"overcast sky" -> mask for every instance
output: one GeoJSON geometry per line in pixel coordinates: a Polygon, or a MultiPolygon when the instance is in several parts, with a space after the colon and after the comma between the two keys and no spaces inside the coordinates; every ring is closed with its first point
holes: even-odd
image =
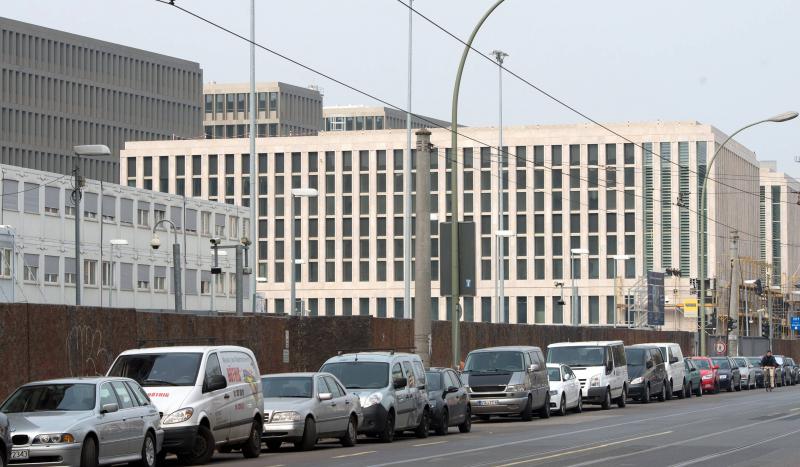
{"type": "MultiPolygon", "coordinates": [[[[748,1],[726,0],[650,2],[640,1],[558,1],[508,0],[490,17],[473,45],[486,53],[498,48],[508,53],[507,67],[598,120],[606,122],[657,120],[696,120],[713,125],[728,133],[750,122],[790,109],[800,111],[800,36],[797,31],[800,3],[795,0],[748,1]]],[[[407,9],[396,0],[256,0],[257,41],[399,106],[406,107],[407,9]]],[[[200,62],[205,81],[239,82],[249,80],[248,44],[154,0],[3,0],[0,15],[200,62]]],[[[448,120],[453,80],[461,49],[459,44],[419,18],[414,19],[414,112],[448,120]]],[[[491,126],[497,123],[497,68],[476,55],[470,56],[462,83],[460,121],[471,126],[491,126]]],[[[512,77],[504,78],[506,124],[582,123],[583,118],[561,107],[512,77]]],[[[798,177],[800,166],[793,158],[800,155],[800,118],[788,123],[766,125],[749,130],[737,138],[764,160],[778,160],[780,169],[798,177]]],[[[371,104],[375,102],[260,50],[257,54],[257,80],[322,86],[326,105],[371,104]]],[[[450,31],[464,39],[493,0],[416,0],[413,6],[450,31]]],[[[176,0],[181,5],[245,35],[249,34],[249,0],[176,0]]]]}

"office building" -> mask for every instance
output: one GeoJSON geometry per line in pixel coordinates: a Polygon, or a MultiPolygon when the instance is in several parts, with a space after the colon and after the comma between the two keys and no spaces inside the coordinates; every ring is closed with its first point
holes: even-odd
{"type": "MultiPolygon", "coordinates": [[[[500,320],[513,323],[569,323],[572,277],[580,300],[580,323],[593,325],[642,324],[642,300],[646,300],[646,272],[681,269],[681,277],[666,277],[665,291],[667,297],[666,328],[694,329],[695,318],[684,316],[679,305],[691,298],[690,279],[697,276],[699,185],[715,148],[726,136],[710,125],[693,122],[608,124],[621,137],[592,124],[508,127],[503,137],[510,154],[503,170],[503,188],[497,175],[499,159],[490,146],[497,144],[497,128],[463,128],[459,139],[458,172],[459,219],[476,223],[477,297],[463,299],[464,320],[495,321],[495,232],[508,229],[516,235],[504,238],[507,312],[500,320]],[[497,216],[501,190],[506,214],[502,230],[497,216]],[[569,253],[574,248],[588,249],[588,254],[575,256],[572,268],[569,253]],[[559,305],[562,293],[567,304],[559,305]]],[[[292,202],[294,207],[299,260],[297,292],[311,315],[369,314],[382,317],[401,316],[403,295],[402,258],[403,168],[407,134],[400,130],[326,132],[314,137],[258,138],[257,143],[258,274],[270,313],[288,312],[292,202]],[[319,189],[318,198],[292,199],[291,188],[308,187],[319,189]]],[[[159,166],[182,176],[164,178],[167,191],[196,197],[242,205],[249,203],[247,140],[232,139],[161,142],[135,142],[126,144],[121,179],[132,186],[148,187],[161,178],[159,166]]],[[[708,186],[708,269],[710,278],[725,278],[729,269],[729,229],[740,231],[739,255],[756,258],[758,251],[759,168],[753,152],[732,140],[715,160],[708,186]]],[[[423,195],[440,221],[448,220],[447,208],[451,194],[450,131],[434,128],[431,140],[437,148],[431,169],[431,192],[423,195]]],[[[438,225],[433,224],[431,239],[433,287],[435,318],[447,318],[446,300],[439,297],[439,272],[448,265],[439,264],[438,225]]]]}
{"type": "MultiPolygon", "coordinates": [[[[354,105],[352,106],[332,106],[323,108],[324,130],[329,132],[352,131],[366,131],[390,129],[406,129],[407,113],[390,107],[376,106],[366,106],[354,105]]],[[[451,123],[430,117],[412,115],[411,127],[415,129],[423,128],[448,127],[451,123]]]]}
{"type": "Polygon", "coordinates": [[[796,290],[795,284],[800,283],[800,242],[797,238],[797,234],[800,230],[800,183],[792,177],[777,170],[776,162],[771,161],[761,163],[760,171],[759,234],[762,240],[758,257],[762,262],[771,264],[772,278],[772,285],[780,285],[783,289],[796,290]]]}
{"type": "Polygon", "coordinates": [[[112,150],[111,158],[82,158],[83,174],[89,178],[111,182],[119,181],[118,155],[125,141],[188,138],[196,138],[202,136],[202,71],[197,63],[0,17],[0,163],[62,174],[73,173],[73,146],[85,144],[105,144],[112,150]]]}
{"type": "MultiPolygon", "coordinates": [[[[296,136],[316,135],[320,129],[322,114],[322,95],[317,88],[305,88],[281,82],[256,83],[257,103],[257,137],[296,136]]],[[[205,137],[209,139],[234,138],[248,138],[250,127],[250,83],[224,84],[211,83],[204,86],[204,119],[205,137]]]]}
{"type": "MultiPolygon", "coordinates": [[[[159,250],[152,249],[150,243],[156,222],[166,218],[175,224],[182,253],[183,302],[186,312],[233,312],[235,308],[234,252],[221,257],[222,274],[214,276],[210,274],[212,262],[210,238],[219,237],[227,244],[237,243],[249,226],[249,211],[245,208],[91,180],[87,180],[82,199],[81,243],[82,305],[87,306],[135,307],[140,310],[172,310],[174,306],[172,247],[175,235],[167,223],[162,223],[156,231],[161,241],[159,250]]],[[[0,216],[0,297],[1,301],[75,305],[75,264],[74,205],[71,198],[72,184],[70,179],[53,180],[54,174],[2,164],[0,216]]],[[[244,281],[244,310],[249,312],[248,281],[244,281]]]]}

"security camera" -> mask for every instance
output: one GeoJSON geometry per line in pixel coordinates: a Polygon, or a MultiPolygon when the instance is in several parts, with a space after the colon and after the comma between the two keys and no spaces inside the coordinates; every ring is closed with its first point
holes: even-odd
{"type": "Polygon", "coordinates": [[[218,237],[214,237],[210,238],[210,243],[215,246],[220,245],[221,241],[222,240],[218,237]]]}
{"type": "Polygon", "coordinates": [[[557,305],[562,306],[564,306],[566,304],[564,300],[558,300],[557,305]]]}
{"type": "Polygon", "coordinates": [[[248,237],[246,236],[245,236],[240,239],[240,243],[244,246],[247,247],[252,244],[252,243],[248,237]]]}
{"type": "Polygon", "coordinates": [[[150,244],[153,249],[155,250],[159,249],[159,248],[161,244],[160,240],[158,236],[154,236],[151,240],[150,244]]]}

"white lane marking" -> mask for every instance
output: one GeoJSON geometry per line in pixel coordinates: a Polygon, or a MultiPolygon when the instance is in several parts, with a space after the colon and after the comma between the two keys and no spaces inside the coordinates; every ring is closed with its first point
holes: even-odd
{"type": "Polygon", "coordinates": [[[361,452],[350,454],[335,456],[331,458],[335,459],[346,458],[350,457],[354,457],[369,454],[377,452],[375,451],[365,451],[361,452]]]}
{"type": "Polygon", "coordinates": [[[419,444],[415,444],[411,446],[413,447],[421,447],[426,446],[437,445],[447,443],[447,441],[437,441],[435,442],[431,442],[419,444]]]}
{"type": "Polygon", "coordinates": [[[581,453],[604,448],[620,444],[639,440],[668,434],[673,432],[671,431],[664,432],[640,436],[602,444],[579,449],[576,449],[546,456],[540,456],[530,457],[526,459],[497,466],[498,467],[509,467],[521,464],[532,463],[564,456],[568,455],[581,453]]]}
{"type": "Polygon", "coordinates": [[[769,443],[782,438],[799,433],[800,433],[800,429],[781,435],[771,437],[758,442],[735,448],[729,450],[721,451],[677,464],[674,464],[670,467],[684,467],[716,458],[725,455],[734,453],[753,447],[769,443]]]}

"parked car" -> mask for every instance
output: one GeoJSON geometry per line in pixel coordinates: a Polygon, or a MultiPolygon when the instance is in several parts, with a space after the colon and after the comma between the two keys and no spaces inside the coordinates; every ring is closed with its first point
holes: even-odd
{"type": "Polygon", "coordinates": [[[652,397],[657,397],[660,402],[666,401],[671,392],[671,388],[662,351],[658,346],[647,344],[625,346],[628,375],[630,379],[628,394],[633,400],[640,401],[645,404],[649,403],[652,397]]]}
{"type": "Polygon", "coordinates": [[[223,453],[239,448],[246,459],[260,456],[261,445],[263,398],[259,371],[254,354],[247,348],[235,346],[177,346],[171,347],[128,350],[119,355],[108,372],[108,376],[122,376],[134,379],[143,386],[161,414],[165,435],[163,457],[167,452],[176,454],[182,464],[204,464],[210,462],[216,447],[223,453]]]}
{"type": "Polygon", "coordinates": [[[775,355],[776,360],[780,367],[781,373],[780,377],[776,376],[779,381],[781,386],[787,386],[795,384],[794,371],[794,366],[789,363],[787,357],[780,355],[775,355]]]}
{"type": "Polygon", "coordinates": [[[458,426],[460,433],[467,433],[471,431],[471,413],[470,398],[467,389],[456,372],[448,368],[430,368],[426,373],[426,387],[431,410],[431,426],[437,435],[447,435],[450,426],[458,426]]]}
{"type": "Polygon", "coordinates": [[[133,379],[97,377],[92,378],[60,379],[29,383],[18,388],[0,407],[13,428],[13,447],[9,460],[10,464],[49,464],[71,466],[91,466],[133,462],[149,467],[154,467],[165,435],[160,425],[160,415],[142,388],[133,379]]]}
{"type": "Polygon", "coordinates": [[[627,363],[625,357],[624,345],[622,341],[595,341],[591,342],[567,342],[548,345],[548,363],[560,363],[568,365],[576,375],[581,383],[583,403],[599,404],[604,409],[609,409],[613,400],[621,408],[626,407],[628,390],[628,380],[627,363]]]}
{"type": "Polygon", "coordinates": [[[689,393],[697,396],[697,397],[701,397],[703,393],[702,384],[702,378],[699,370],[693,360],[689,358],[684,358],[684,364],[686,379],[690,389],[689,393]]]}
{"type": "Polygon", "coordinates": [[[701,356],[690,357],[699,371],[701,376],[701,387],[703,392],[716,394],[720,392],[720,381],[717,364],[716,366],[709,357],[701,356]]]}
{"type": "Polygon", "coordinates": [[[0,414],[0,466],[7,467],[11,455],[12,445],[12,441],[10,433],[10,425],[7,416],[1,413],[0,414]]]}
{"type": "Polygon", "coordinates": [[[653,345],[658,346],[662,353],[663,360],[664,360],[669,383],[669,387],[667,391],[667,399],[671,399],[674,395],[681,399],[690,395],[690,393],[686,387],[686,378],[681,347],[676,343],[654,343],[653,345]]]}
{"type": "Polygon", "coordinates": [[[351,447],[356,444],[358,425],[363,416],[358,396],[348,392],[334,375],[326,373],[285,373],[262,376],[261,381],[264,404],[264,422],[262,440],[269,450],[276,450],[285,442],[293,443],[299,450],[312,450],[321,438],[337,438],[344,447],[351,447]]]}
{"type": "Polygon", "coordinates": [[[520,415],[523,421],[531,421],[534,411],[542,418],[550,418],[550,395],[546,364],[541,349],[533,346],[508,346],[486,348],[474,350],[468,354],[462,375],[462,379],[469,388],[473,414],[486,421],[493,415],[520,415]]]}
{"type": "Polygon", "coordinates": [[[425,374],[420,357],[413,354],[389,352],[365,352],[344,354],[330,358],[323,365],[320,371],[332,374],[338,378],[347,389],[359,397],[363,412],[364,420],[359,428],[359,432],[378,437],[383,442],[392,442],[396,432],[414,431],[418,438],[428,437],[430,424],[430,407],[427,396],[425,374]]]}
{"type": "Polygon", "coordinates": [[[761,357],[745,357],[746,360],[751,364],[753,372],[755,376],[754,378],[755,382],[757,388],[764,388],[764,372],[761,366],[761,357]]]}
{"type": "Polygon", "coordinates": [[[751,389],[756,387],[755,379],[755,371],[753,368],[751,363],[747,361],[747,359],[743,357],[731,357],[733,361],[739,369],[740,375],[742,382],[742,387],[745,389],[751,389]]]}
{"type": "Polygon", "coordinates": [[[792,384],[794,385],[800,382],[800,369],[793,359],[793,358],[786,357],[786,361],[788,365],[790,372],[792,376],[792,384]]]}
{"type": "Polygon", "coordinates": [[[732,360],[728,357],[711,357],[712,362],[717,367],[721,389],[727,389],[729,393],[735,390],[738,391],[742,389],[741,375],[738,368],[732,360]]]}
{"type": "Polygon", "coordinates": [[[576,375],[572,371],[568,365],[549,363],[547,364],[550,392],[550,403],[551,411],[555,410],[558,415],[565,416],[569,410],[573,410],[577,413],[582,413],[582,407],[581,386],[576,375]]]}

